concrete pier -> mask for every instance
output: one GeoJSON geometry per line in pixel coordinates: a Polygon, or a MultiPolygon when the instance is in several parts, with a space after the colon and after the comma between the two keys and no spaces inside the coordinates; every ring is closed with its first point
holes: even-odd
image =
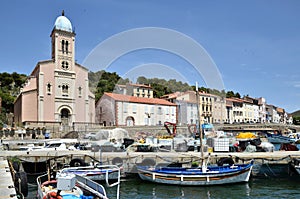
{"type": "MultiPolygon", "coordinates": [[[[62,163],[67,164],[73,159],[81,159],[88,163],[95,160],[100,161],[104,164],[119,164],[123,166],[124,172],[133,173],[135,165],[140,164],[152,163],[155,162],[156,164],[165,163],[172,163],[176,162],[188,164],[192,162],[196,162],[200,160],[200,152],[102,152],[104,153],[80,150],[76,151],[69,151],[32,151],[28,152],[24,151],[2,151],[2,156],[7,157],[16,157],[25,162],[44,162],[49,159],[62,162],[62,163]]],[[[210,158],[210,163],[215,164],[221,157],[232,157],[236,163],[240,163],[254,159],[255,163],[272,165],[273,164],[288,164],[295,158],[300,159],[300,151],[275,151],[273,152],[255,152],[251,153],[239,152],[228,152],[224,153],[216,152],[208,154],[206,151],[205,156],[210,158]]]]}
{"type": "Polygon", "coordinates": [[[0,194],[0,198],[7,199],[17,199],[16,190],[15,190],[13,181],[11,173],[8,165],[8,161],[3,158],[0,157],[0,194]]]}

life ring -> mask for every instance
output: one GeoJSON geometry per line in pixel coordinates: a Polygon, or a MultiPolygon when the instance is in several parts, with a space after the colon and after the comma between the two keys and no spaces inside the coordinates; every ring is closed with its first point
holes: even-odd
{"type": "Polygon", "coordinates": [[[28,194],[28,185],[27,176],[26,172],[20,171],[15,174],[14,184],[16,188],[18,191],[18,192],[22,193],[26,198],[28,194]],[[19,189],[20,187],[20,191],[19,189]]]}
{"type": "Polygon", "coordinates": [[[112,159],[112,164],[115,165],[119,166],[119,167],[123,165],[123,159],[119,157],[116,157],[112,159]]]}
{"type": "Polygon", "coordinates": [[[49,192],[42,198],[45,199],[62,199],[64,198],[60,195],[56,193],[58,192],[52,191],[50,192],[49,192]]]}
{"type": "Polygon", "coordinates": [[[51,180],[49,181],[43,182],[41,185],[41,187],[44,187],[46,185],[53,184],[57,184],[57,180],[51,180]]]}
{"type": "Polygon", "coordinates": [[[87,165],[83,159],[75,158],[76,159],[72,159],[70,162],[70,166],[73,167],[86,166],[87,165]]]}
{"type": "Polygon", "coordinates": [[[218,166],[222,166],[226,164],[230,165],[231,167],[234,163],[234,162],[232,158],[228,157],[223,157],[225,158],[220,158],[217,163],[218,166]]]}

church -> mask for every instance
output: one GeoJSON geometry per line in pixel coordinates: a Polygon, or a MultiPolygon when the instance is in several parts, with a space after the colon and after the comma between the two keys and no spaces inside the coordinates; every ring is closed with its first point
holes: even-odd
{"type": "Polygon", "coordinates": [[[76,34],[73,30],[70,20],[63,14],[57,18],[50,36],[51,37],[52,55],[50,60],[42,61],[38,62],[28,78],[24,86],[16,100],[14,106],[14,120],[16,125],[19,126],[35,123],[56,123],[65,126],[73,126],[77,123],[95,123],[95,95],[89,91],[88,69],[81,65],[75,62],[75,38],[76,34]]]}

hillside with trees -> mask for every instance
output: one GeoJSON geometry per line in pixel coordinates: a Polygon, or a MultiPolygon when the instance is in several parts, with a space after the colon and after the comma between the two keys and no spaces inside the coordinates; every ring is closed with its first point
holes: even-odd
{"type": "MultiPolygon", "coordinates": [[[[123,80],[117,73],[113,72],[114,73],[107,72],[102,70],[97,72],[89,72],[90,90],[95,94],[96,100],[100,99],[104,92],[113,92],[116,84],[124,85],[130,82],[128,78],[123,80]]],[[[155,78],[147,78],[143,76],[139,76],[136,83],[139,84],[150,85],[153,89],[155,98],[159,98],[164,95],[172,93],[177,91],[184,92],[190,90],[196,90],[195,86],[190,86],[189,84],[178,81],[174,79],[168,79],[170,80],[155,78]]],[[[236,94],[232,91],[225,92],[224,90],[220,91],[219,90],[202,87],[200,87],[199,90],[208,93],[225,97],[234,97],[239,98],[242,96],[237,92],[236,94]]]]}
{"type": "Polygon", "coordinates": [[[292,113],[291,114],[293,118],[293,123],[299,125],[300,125],[300,110],[299,110],[297,111],[296,111],[292,113]]]}

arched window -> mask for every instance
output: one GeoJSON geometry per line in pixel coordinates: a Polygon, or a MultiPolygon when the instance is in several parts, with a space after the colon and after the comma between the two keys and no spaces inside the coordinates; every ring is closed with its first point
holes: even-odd
{"type": "Polygon", "coordinates": [[[62,52],[64,53],[65,47],[65,40],[62,40],[61,45],[62,52]]]}
{"type": "Polygon", "coordinates": [[[62,87],[62,95],[64,96],[68,96],[68,92],[69,86],[67,84],[63,84],[62,87]]]}
{"type": "Polygon", "coordinates": [[[61,110],[61,118],[68,118],[70,115],[70,111],[67,109],[65,108],[61,110]]]}
{"type": "Polygon", "coordinates": [[[50,95],[51,93],[51,84],[49,83],[47,83],[47,94],[50,95]]]}
{"type": "Polygon", "coordinates": [[[80,98],[82,95],[82,87],[80,85],[78,89],[79,95],[80,98]]]}
{"type": "Polygon", "coordinates": [[[68,53],[68,48],[69,42],[67,41],[65,41],[65,51],[67,55],[68,53]]]}

